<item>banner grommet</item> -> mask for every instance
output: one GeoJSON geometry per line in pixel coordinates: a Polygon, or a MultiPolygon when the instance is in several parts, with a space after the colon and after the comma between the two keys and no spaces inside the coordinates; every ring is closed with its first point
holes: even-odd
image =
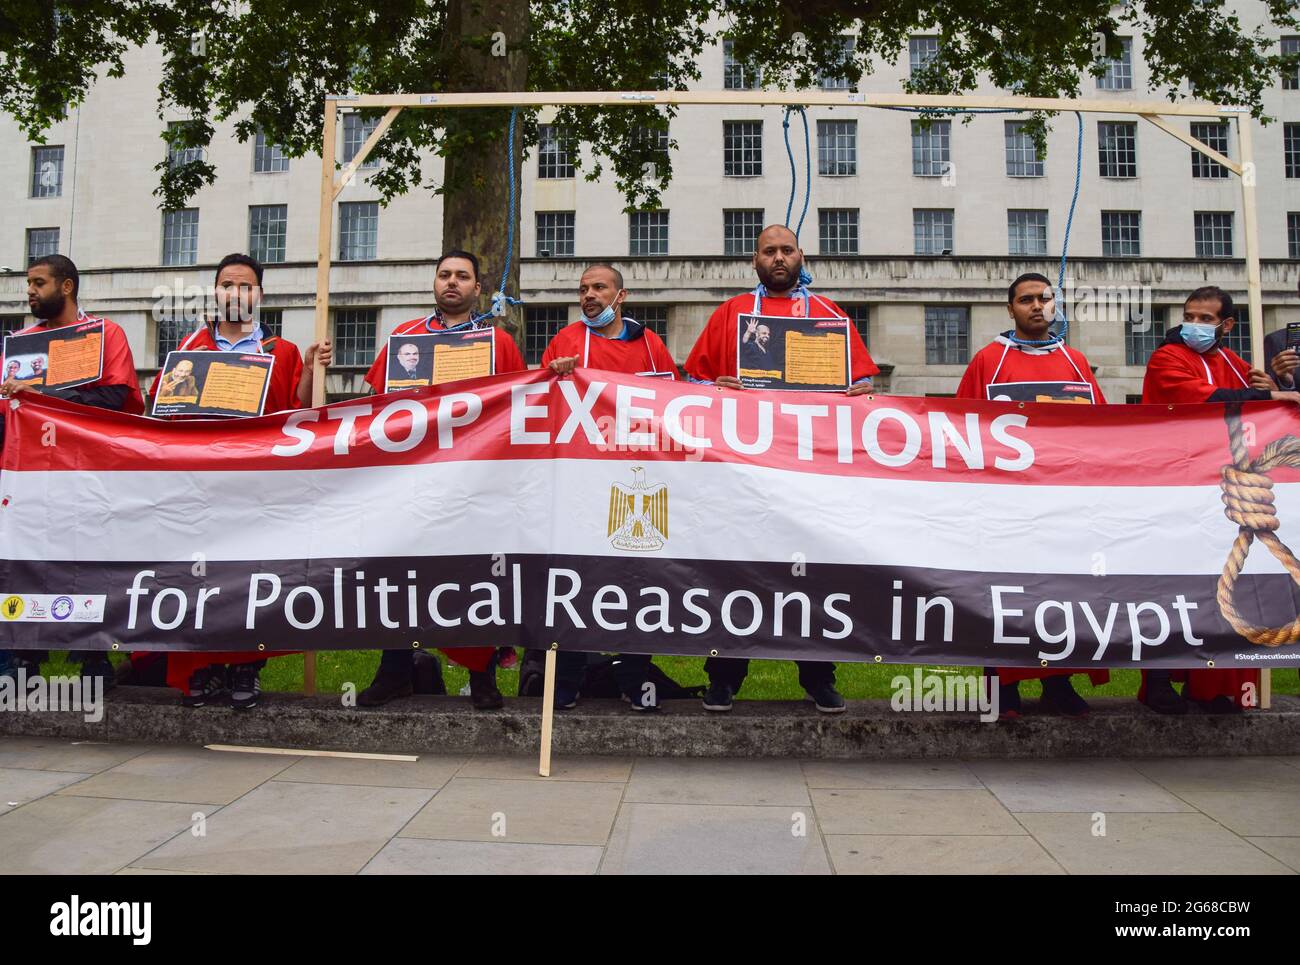
{"type": "Polygon", "coordinates": [[[412,641],[411,645],[413,649],[420,649],[420,643],[417,639],[417,641],[412,641]]]}
{"type": "Polygon", "coordinates": [[[259,652],[264,652],[266,648],[265,643],[260,643],[256,646],[259,652]]]}
{"type": "Polygon", "coordinates": [[[883,659],[881,655],[874,655],[873,659],[875,663],[882,663],[883,659]]]}
{"type": "Polygon", "coordinates": [[[711,649],[708,654],[712,657],[716,657],[719,655],[717,649],[711,649]]]}
{"type": "Polygon", "coordinates": [[[1210,669],[1214,668],[1215,664],[1214,660],[1212,659],[1207,661],[1207,668],[1210,669]]]}

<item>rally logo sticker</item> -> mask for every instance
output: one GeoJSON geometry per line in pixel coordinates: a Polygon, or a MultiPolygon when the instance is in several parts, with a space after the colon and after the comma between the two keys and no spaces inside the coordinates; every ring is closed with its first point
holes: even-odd
{"type": "Polygon", "coordinates": [[[17,620],[22,616],[25,606],[23,599],[15,595],[11,595],[5,599],[2,605],[0,605],[0,614],[4,619],[11,620],[17,620]]]}
{"type": "Polygon", "coordinates": [[[68,619],[72,614],[75,607],[74,602],[71,597],[65,596],[59,596],[52,602],[50,612],[55,620],[63,621],[68,619]]]}
{"type": "Polygon", "coordinates": [[[631,551],[653,551],[663,548],[668,537],[668,491],[665,483],[648,484],[642,467],[633,467],[630,486],[616,481],[611,484],[607,535],[613,548],[631,551]]]}

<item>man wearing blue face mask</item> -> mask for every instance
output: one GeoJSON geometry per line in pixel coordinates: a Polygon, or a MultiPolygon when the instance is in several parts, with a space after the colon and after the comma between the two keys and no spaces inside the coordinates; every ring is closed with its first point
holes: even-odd
{"type": "MultiPolygon", "coordinates": [[[[1182,325],[1173,327],[1150,358],[1144,380],[1142,402],[1150,404],[1261,401],[1274,400],[1300,403],[1300,391],[1281,391],[1264,371],[1251,367],[1222,342],[1235,325],[1235,310],[1231,296],[1218,287],[1208,286],[1193,291],[1185,302],[1182,325]]],[[[1258,684],[1258,670],[1145,671],[1139,699],[1159,713],[1180,714],[1188,712],[1190,699],[1212,713],[1236,713],[1244,707],[1243,686],[1248,683],[1258,684]],[[1174,673],[1187,681],[1182,695],[1171,687],[1174,673]]]]}

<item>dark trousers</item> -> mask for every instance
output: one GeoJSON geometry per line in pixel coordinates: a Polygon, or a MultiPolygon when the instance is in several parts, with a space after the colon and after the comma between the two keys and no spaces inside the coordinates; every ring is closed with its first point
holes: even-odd
{"type": "MultiPolygon", "coordinates": [[[[621,692],[630,699],[639,702],[643,694],[642,687],[646,680],[652,657],[647,654],[619,654],[614,657],[613,676],[621,692]]],[[[581,690],[590,655],[585,652],[559,650],[556,655],[556,683],[558,687],[577,691],[581,690]]]]}
{"type": "MultiPolygon", "coordinates": [[[[733,658],[711,657],[705,661],[705,671],[709,678],[711,684],[727,684],[734,692],[738,692],[748,672],[749,662],[748,658],[733,658]]],[[[835,664],[831,662],[811,661],[795,661],[798,671],[799,684],[807,691],[812,691],[822,686],[829,685],[833,686],[835,682],[835,664]]]]}

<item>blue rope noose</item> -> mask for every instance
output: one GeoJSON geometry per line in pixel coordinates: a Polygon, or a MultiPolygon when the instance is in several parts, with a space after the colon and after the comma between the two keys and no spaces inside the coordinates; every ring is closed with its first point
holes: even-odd
{"type": "Polygon", "coordinates": [[[783,129],[784,141],[790,171],[791,181],[790,197],[787,206],[785,225],[789,227],[794,203],[797,193],[796,165],[789,138],[790,115],[797,111],[802,121],[805,145],[805,192],[804,203],[798,223],[794,230],[797,240],[800,233],[810,205],[811,183],[811,159],[809,127],[805,108],[791,106],[786,108],[783,120],[783,129]]]}
{"type": "Polygon", "coordinates": [[[504,317],[508,305],[524,305],[523,301],[505,294],[512,262],[515,233],[515,216],[518,188],[514,160],[514,150],[518,113],[518,108],[514,107],[511,113],[506,151],[506,165],[509,187],[509,199],[506,219],[508,231],[506,256],[498,290],[491,296],[491,307],[488,312],[473,317],[473,321],[477,323],[491,317],[504,317]]]}
{"type": "MultiPolygon", "coordinates": [[[[1075,111],[1077,129],[1076,150],[1076,168],[1073,192],[1065,230],[1056,291],[1059,296],[1063,288],[1068,259],[1069,239],[1081,186],[1083,143],[1083,126],[1081,112],[1075,111]]],[[[896,106],[883,106],[871,105],[880,109],[932,115],[957,113],[980,114],[991,114],[1024,113],[1022,109],[1006,108],[915,108],[896,106]]],[[[1019,338],[1013,331],[1009,337],[1016,344],[1033,347],[1046,346],[1065,341],[1068,330],[1068,320],[1059,301],[1055,321],[1059,322],[1059,331],[1042,340],[1031,340],[1019,338]]]]}

